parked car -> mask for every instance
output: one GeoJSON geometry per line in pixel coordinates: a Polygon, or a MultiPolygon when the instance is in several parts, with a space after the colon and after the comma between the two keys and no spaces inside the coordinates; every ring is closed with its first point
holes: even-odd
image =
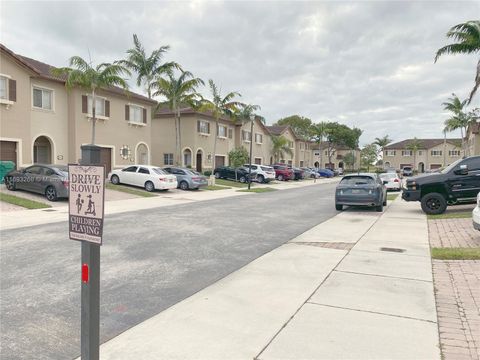
{"type": "Polygon", "coordinates": [[[480,192],[477,196],[477,204],[473,211],[472,212],[472,216],[473,226],[475,229],[480,231],[480,192]]]}
{"type": "Polygon", "coordinates": [[[194,189],[199,189],[200,187],[204,187],[208,185],[207,177],[192,169],[187,168],[175,167],[164,167],[163,169],[168,173],[176,176],[178,187],[183,190],[194,189]]]}
{"type": "Polygon", "coordinates": [[[299,168],[294,167],[289,165],[288,168],[292,170],[293,170],[294,176],[293,175],[293,180],[300,180],[304,179],[304,171],[299,168]]]}
{"type": "Polygon", "coordinates": [[[4,176],[4,181],[8,190],[13,191],[18,189],[36,193],[43,194],[50,201],[55,201],[59,198],[68,198],[69,191],[68,172],[68,167],[63,165],[36,164],[23,169],[10,171],[4,176]]]}
{"type": "Polygon", "coordinates": [[[334,176],[334,174],[331,170],[327,169],[324,169],[320,168],[316,171],[318,172],[320,176],[330,178],[334,176]]]}
{"type": "Polygon", "coordinates": [[[341,168],[338,168],[338,175],[341,176],[342,176],[344,172],[343,168],[339,167],[341,168]]]}
{"type": "Polygon", "coordinates": [[[311,168],[305,167],[301,167],[300,169],[304,171],[304,177],[307,178],[318,178],[320,175],[315,171],[316,170],[311,168]]]}
{"type": "Polygon", "coordinates": [[[400,191],[402,187],[402,182],[398,175],[395,173],[381,173],[383,174],[379,174],[379,176],[382,180],[382,181],[386,182],[385,185],[387,189],[387,191],[390,190],[400,191]]]}
{"type": "Polygon", "coordinates": [[[402,176],[413,176],[413,168],[409,166],[404,166],[406,167],[403,167],[401,172],[402,174],[402,176]]]}
{"type": "Polygon", "coordinates": [[[377,174],[369,173],[362,173],[358,174],[345,175],[337,186],[335,196],[335,204],[336,210],[341,211],[345,205],[352,206],[366,206],[375,207],[376,211],[381,212],[383,211],[383,207],[387,205],[387,192],[383,182],[377,174]]]}
{"type": "Polygon", "coordinates": [[[474,156],[463,159],[460,159],[448,166],[440,172],[416,176],[406,181],[406,186],[402,193],[402,198],[407,201],[420,201],[422,209],[426,214],[440,214],[444,212],[448,205],[452,205],[475,202],[480,189],[480,156],[474,156]]]}
{"type": "MultiPolygon", "coordinates": [[[[249,170],[244,167],[238,167],[235,172],[235,168],[226,166],[222,166],[214,169],[214,174],[215,178],[220,179],[220,178],[238,181],[242,183],[245,183],[249,181],[249,170]]],[[[257,175],[252,170],[251,175],[253,177],[257,175]]]]}
{"type": "Polygon", "coordinates": [[[251,171],[252,173],[256,173],[256,177],[254,179],[252,176],[252,181],[257,181],[260,183],[267,183],[273,180],[275,180],[275,170],[270,166],[254,164],[245,164],[244,166],[248,171],[249,167],[251,167],[251,171]]]}
{"type": "Polygon", "coordinates": [[[294,178],[294,173],[292,169],[289,169],[287,165],[283,164],[274,164],[273,167],[275,171],[276,177],[277,180],[282,181],[286,181],[290,180],[294,178]]]}
{"type": "Polygon", "coordinates": [[[137,186],[146,188],[144,190],[151,192],[155,190],[163,190],[176,189],[178,184],[176,176],[170,174],[158,167],[145,165],[134,165],[121,169],[117,169],[112,171],[108,176],[112,184],[116,185],[121,184],[125,184],[137,186]]]}

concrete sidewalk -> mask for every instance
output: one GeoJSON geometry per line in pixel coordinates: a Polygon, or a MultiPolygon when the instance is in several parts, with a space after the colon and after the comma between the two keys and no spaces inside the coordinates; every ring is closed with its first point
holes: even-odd
{"type": "MultiPolygon", "coordinates": [[[[108,215],[132,211],[156,208],[160,207],[183,204],[201,201],[225,198],[236,196],[254,195],[254,193],[242,192],[238,192],[243,188],[232,188],[215,191],[192,191],[174,190],[155,197],[137,197],[128,199],[113,201],[109,201],[105,203],[105,215],[108,215]]],[[[0,215],[0,231],[37,225],[64,221],[68,221],[68,204],[53,208],[43,209],[8,211],[2,211],[0,215]]],[[[339,181],[339,178],[317,180],[316,184],[314,181],[292,182],[287,182],[273,185],[274,189],[283,190],[333,183],[339,181]]],[[[269,185],[260,184],[255,187],[264,187],[269,185]]]]}
{"type": "Polygon", "coordinates": [[[418,209],[418,204],[405,203],[398,199],[388,207],[385,213],[347,211],[310,230],[288,243],[261,257],[234,273],[139,325],[130,329],[101,346],[101,359],[401,359],[440,359],[439,343],[426,218],[418,209]]]}

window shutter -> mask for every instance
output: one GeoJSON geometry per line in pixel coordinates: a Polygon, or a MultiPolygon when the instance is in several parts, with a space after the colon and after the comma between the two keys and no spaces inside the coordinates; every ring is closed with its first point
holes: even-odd
{"type": "Polygon", "coordinates": [[[105,101],[105,115],[106,117],[110,117],[110,101],[106,100],[105,101]]]}
{"type": "Polygon", "coordinates": [[[129,121],[129,105],[125,105],[125,120],[128,121],[129,121]]]}
{"type": "Polygon", "coordinates": [[[9,79],[9,100],[15,102],[16,102],[17,97],[16,96],[16,80],[9,79]]]}
{"type": "Polygon", "coordinates": [[[228,136],[231,140],[233,137],[233,131],[234,130],[230,129],[228,131],[228,136]]]}
{"type": "Polygon", "coordinates": [[[211,123],[207,122],[208,134],[210,134],[210,124],[211,123]]]}
{"type": "Polygon", "coordinates": [[[82,95],[82,113],[88,113],[88,99],[86,95],[82,95]]]}
{"type": "Polygon", "coordinates": [[[197,132],[200,133],[200,122],[201,121],[197,120],[197,132]]]}
{"type": "Polygon", "coordinates": [[[147,122],[147,109],[144,108],[143,111],[143,123],[146,124],[147,122]]]}

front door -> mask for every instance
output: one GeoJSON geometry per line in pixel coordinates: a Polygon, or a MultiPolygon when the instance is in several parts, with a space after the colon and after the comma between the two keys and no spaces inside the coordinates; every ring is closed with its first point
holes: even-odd
{"type": "Polygon", "coordinates": [[[111,148],[101,148],[100,153],[100,164],[105,166],[105,175],[107,176],[111,170],[111,148]]]}
{"type": "Polygon", "coordinates": [[[201,173],[202,171],[202,154],[201,152],[197,152],[196,159],[196,170],[201,173]]]}

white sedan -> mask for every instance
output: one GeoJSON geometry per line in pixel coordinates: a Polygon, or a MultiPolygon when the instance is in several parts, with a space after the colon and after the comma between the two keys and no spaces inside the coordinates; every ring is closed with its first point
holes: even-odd
{"type": "Polygon", "coordinates": [[[480,192],[477,196],[477,205],[474,209],[472,213],[473,226],[476,230],[480,230],[480,192]]]}
{"type": "Polygon", "coordinates": [[[385,182],[385,187],[387,188],[387,192],[389,190],[395,190],[400,191],[402,186],[401,180],[397,174],[395,173],[383,173],[379,175],[381,179],[385,182]]]}
{"type": "Polygon", "coordinates": [[[121,184],[125,184],[143,187],[148,191],[151,192],[155,190],[168,190],[177,188],[177,179],[175,175],[169,174],[160,168],[159,167],[143,165],[134,165],[121,169],[113,170],[108,177],[113,185],[121,184]]]}

